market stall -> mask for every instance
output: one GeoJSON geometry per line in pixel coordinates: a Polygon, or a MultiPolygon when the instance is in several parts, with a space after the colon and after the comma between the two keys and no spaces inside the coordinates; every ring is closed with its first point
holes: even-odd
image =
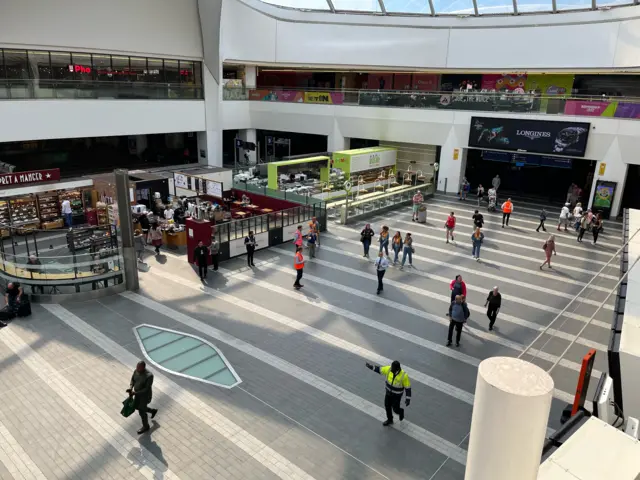
{"type": "Polygon", "coordinates": [[[331,173],[330,157],[326,156],[314,156],[316,157],[302,158],[269,163],[267,167],[268,182],[267,187],[274,190],[281,190],[301,194],[312,194],[320,191],[327,186],[330,180],[331,173]]]}
{"type": "Polygon", "coordinates": [[[390,174],[396,174],[397,149],[385,147],[371,147],[366,148],[334,152],[332,156],[333,167],[341,169],[350,180],[353,186],[360,178],[365,184],[373,183],[379,178],[381,178],[381,172],[384,172],[384,178],[388,178],[390,174]]]}

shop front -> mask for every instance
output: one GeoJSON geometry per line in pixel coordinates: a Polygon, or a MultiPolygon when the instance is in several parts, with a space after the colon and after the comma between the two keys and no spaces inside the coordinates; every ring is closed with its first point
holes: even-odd
{"type": "Polygon", "coordinates": [[[586,205],[589,200],[596,162],[584,158],[591,124],[583,122],[547,121],[478,117],[472,117],[471,121],[465,175],[474,190],[479,183],[490,189],[494,176],[499,175],[501,180],[500,191],[509,194],[536,197],[550,201],[562,201],[566,199],[569,186],[574,184],[582,191],[581,200],[586,205]]]}

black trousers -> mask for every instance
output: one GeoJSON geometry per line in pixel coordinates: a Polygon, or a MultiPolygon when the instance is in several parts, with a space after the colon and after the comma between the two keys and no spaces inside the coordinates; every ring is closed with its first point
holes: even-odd
{"type": "Polygon", "coordinates": [[[451,319],[448,331],[448,341],[452,343],[453,332],[455,327],[456,333],[456,343],[460,342],[461,335],[463,323],[461,322],[457,322],[451,319]]]}
{"type": "Polygon", "coordinates": [[[385,274],[386,270],[377,270],[378,286],[378,292],[383,290],[383,278],[385,274]]]}
{"type": "Polygon", "coordinates": [[[213,254],[211,255],[213,267],[214,271],[217,271],[219,266],[219,254],[213,254]]]}
{"type": "Polygon", "coordinates": [[[506,225],[508,225],[510,216],[511,213],[503,213],[503,215],[502,224],[505,225],[505,218],[506,220],[506,225]]]}
{"type": "Polygon", "coordinates": [[[302,279],[303,273],[303,268],[296,270],[296,279],[294,285],[295,286],[299,286],[300,284],[300,280],[302,279]]]}
{"type": "Polygon", "coordinates": [[[544,224],[545,220],[540,220],[540,223],[536,230],[537,231],[538,231],[542,228],[543,231],[546,231],[545,226],[544,224]]]}
{"type": "Polygon", "coordinates": [[[498,308],[493,306],[489,305],[487,311],[487,315],[490,321],[489,328],[493,328],[493,326],[496,320],[498,308]]]}
{"type": "Polygon", "coordinates": [[[141,418],[143,427],[147,428],[149,427],[148,416],[148,412],[154,413],[153,412],[157,410],[149,406],[149,404],[145,403],[140,403],[137,405],[137,409],[141,418]]]}
{"type": "Polygon", "coordinates": [[[201,279],[207,276],[207,265],[206,260],[203,262],[198,261],[199,275],[201,279]]]}
{"type": "Polygon", "coordinates": [[[583,229],[585,228],[580,227],[579,232],[577,239],[578,241],[582,241],[584,234],[586,230],[587,229],[583,229]]]}
{"type": "Polygon", "coordinates": [[[599,229],[597,228],[593,228],[592,232],[593,234],[593,242],[596,243],[599,235],[599,229]]]}
{"type": "Polygon", "coordinates": [[[254,261],[254,256],[255,248],[253,247],[247,247],[247,261],[249,266],[253,265],[254,261]]]}
{"type": "Polygon", "coordinates": [[[393,421],[393,416],[392,411],[399,415],[404,412],[404,409],[400,407],[402,396],[402,394],[393,394],[386,391],[384,403],[387,417],[388,421],[393,421]]]}

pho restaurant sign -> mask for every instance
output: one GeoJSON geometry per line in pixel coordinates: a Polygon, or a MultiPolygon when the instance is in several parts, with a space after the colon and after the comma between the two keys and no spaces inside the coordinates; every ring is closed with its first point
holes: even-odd
{"type": "Polygon", "coordinates": [[[41,170],[0,174],[0,187],[25,185],[26,184],[41,183],[60,180],[60,169],[48,169],[46,170],[41,170]]]}

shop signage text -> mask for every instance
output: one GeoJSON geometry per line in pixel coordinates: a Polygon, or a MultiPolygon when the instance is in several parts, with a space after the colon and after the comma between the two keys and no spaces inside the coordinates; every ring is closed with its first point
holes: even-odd
{"type": "Polygon", "coordinates": [[[0,174],[0,186],[13,186],[33,183],[37,183],[60,180],[60,169],[49,169],[47,170],[21,172],[17,172],[4,174],[0,174]]]}
{"type": "MultiPolygon", "coordinates": [[[[114,70],[109,68],[102,70],[97,70],[97,75],[118,76],[138,75],[139,72],[126,68],[122,70],[114,70]]],[[[70,64],[68,67],[69,72],[88,74],[92,73],[92,67],[75,64],[70,64]]],[[[160,75],[160,69],[153,69],[149,70],[145,69],[141,72],[145,75],[160,75]]],[[[180,70],[179,74],[186,77],[192,75],[192,70],[180,70]]]]}

